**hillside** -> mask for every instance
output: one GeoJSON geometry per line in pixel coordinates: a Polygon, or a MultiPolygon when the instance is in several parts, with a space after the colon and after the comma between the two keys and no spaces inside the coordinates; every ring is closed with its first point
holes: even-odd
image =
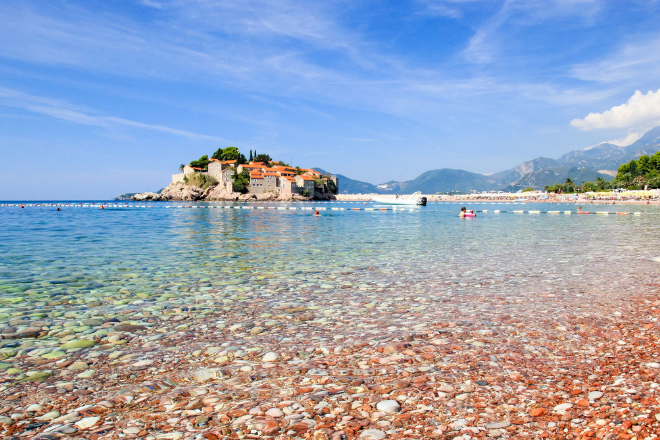
{"type": "Polygon", "coordinates": [[[319,167],[313,167],[311,168],[323,174],[331,174],[336,175],[338,182],[339,194],[364,194],[377,193],[378,191],[377,187],[373,184],[352,179],[340,174],[330,173],[323,169],[319,167]]]}
{"type": "Polygon", "coordinates": [[[408,193],[419,191],[425,193],[448,192],[463,192],[499,189],[495,180],[488,176],[457,169],[440,169],[436,170],[431,170],[424,173],[412,180],[405,182],[401,185],[401,189],[408,193]]]}
{"type": "Polygon", "coordinates": [[[599,177],[607,180],[611,180],[612,176],[598,172],[592,169],[571,167],[555,167],[557,168],[542,169],[527,174],[521,177],[517,180],[501,188],[505,191],[515,192],[529,187],[541,189],[548,185],[552,185],[565,182],[568,177],[579,185],[584,181],[594,181],[599,177]]]}
{"type": "Polygon", "coordinates": [[[651,155],[660,149],[660,127],[655,127],[631,145],[623,147],[608,143],[604,143],[582,150],[571,151],[556,159],[541,157],[521,163],[510,169],[490,175],[484,175],[456,169],[440,169],[428,171],[409,181],[391,181],[378,185],[359,181],[343,176],[338,176],[340,193],[377,193],[384,194],[421,192],[431,194],[438,192],[462,192],[496,190],[515,191],[529,187],[541,190],[547,185],[563,182],[570,177],[574,182],[593,181],[599,176],[608,181],[612,179],[620,165],[645,154],[651,155]]]}

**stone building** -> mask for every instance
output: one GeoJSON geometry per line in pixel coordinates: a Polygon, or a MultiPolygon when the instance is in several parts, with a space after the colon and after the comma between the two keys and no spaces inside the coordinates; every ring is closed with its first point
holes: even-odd
{"type": "Polygon", "coordinates": [[[300,193],[303,193],[304,191],[308,191],[310,195],[313,195],[315,191],[315,178],[307,174],[303,174],[299,175],[295,178],[300,193]]]}

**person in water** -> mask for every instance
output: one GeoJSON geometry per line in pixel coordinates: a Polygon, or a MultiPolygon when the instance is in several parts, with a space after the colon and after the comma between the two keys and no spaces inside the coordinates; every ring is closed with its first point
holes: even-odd
{"type": "Polygon", "coordinates": [[[464,207],[461,207],[461,212],[460,210],[459,217],[461,218],[465,218],[466,211],[466,207],[462,206],[464,207]]]}

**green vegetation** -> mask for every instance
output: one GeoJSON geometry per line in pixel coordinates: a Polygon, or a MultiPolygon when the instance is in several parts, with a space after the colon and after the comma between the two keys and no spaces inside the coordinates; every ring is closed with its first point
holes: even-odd
{"type": "Polygon", "coordinates": [[[210,161],[208,157],[208,155],[203,156],[197,160],[192,161],[190,162],[190,166],[194,168],[199,168],[205,171],[208,169],[208,165],[210,161]]]}
{"type": "Polygon", "coordinates": [[[338,188],[334,181],[327,176],[327,188],[329,193],[334,194],[336,195],[338,191],[338,188]]]}
{"type": "Polygon", "coordinates": [[[204,189],[214,186],[218,183],[216,179],[209,175],[200,173],[197,173],[184,176],[183,180],[188,186],[192,186],[204,189]]]}
{"type": "Polygon", "coordinates": [[[272,162],[272,158],[267,154],[260,154],[254,156],[254,162],[259,162],[268,163],[272,162]]]}
{"type": "Polygon", "coordinates": [[[244,171],[240,173],[236,173],[232,176],[233,182],[233,189],[235,192],[239,192],[244,194],[248,192],[248,188],[250,181],[250,176],[248,172],[244,170],[244,171]]]}
{"type": "Polygon", "coordinates": [[[302,196],[306,197],[310,197],[311,193],[308,189],[304,189],[306,190],[303,190],[301,194],[302,194],[302,196]]]}
{"type": "Polygon", "coordinates": [[[220,148],[213,153],[212,158],[223,161],[232,160],[237,160],[236,165],[244,164],[248,162],[244,156],[237,147],[230,146],[224,149],[220,148]]]}
{"type": "Polygon", "coordinates": [[[551,192],[573,193],[574,192],[591,192],[604,191],[610,189],[626,188],[630,190],[643,189],[646,185],[649,188],[660,188],[660,152],[657,152],[651,156],[644,155],[635,160],[620,165],[616,176],[612,181],[608,182],[599,177],[593,182],[585,182],[581,185],[576,185],[571,179],[567,179],[564,184],[557,184],[545,187],[546,191],[551,192]]]}
{"type": "Polygon", "coordinates": [[[530,187],[528,187],[522,190],[523,193],[527,192],[531,192],[535,190],[534,189],[530,187]]]}

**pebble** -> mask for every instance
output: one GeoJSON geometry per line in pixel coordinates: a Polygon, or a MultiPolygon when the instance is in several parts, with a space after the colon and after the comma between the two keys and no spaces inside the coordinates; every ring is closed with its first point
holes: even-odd
{"type": "Polygon", "coordinates": [[[554,411],[559,413],[563,413],[573,407],[573,404],[569,403],[562,403],[564,404],[560,404],[554,407],[554,411]]]}
{"type": "Polygon", "coordinates": [[[381,411],[387,414],[395,414],[401,410],[401,406],[397,401],[393,400],[385,400],[377,403],[376,408],[381,411]]]}
{"type": "Polygon", "coordinates": [[[93,346],[97,344],[94,341],[90,340],[75,340],[67,342],[60,347],[62,349],[75,349],[92,347],[93,346]]]}
{"type": "Polygon", "coordinates": [[[278,408],[270,408],[270,409],[266,411],[266,415],[267,415],[274,418],[280,418],[284,416],[284,415],[283,411],[278,408]]]}
{"type": "Polygon", "coordinates": [[[75,427],[82,430],[87,429],[95,425],[100,419],[100,417],[85,417],[74,424],[75,427]]]}
{"type": "Polygon", "coordinates": [[[362,431],[359,437],[359,439],[364,440],[381,440],[386,438],[387,437],[385,433],[379,430],[375,429],[368,429],[363,431],[362,431]]]}
{"type": "Polygon", "coordinates": [[[262,357],[262,361],[265,362],[273,362],[277,360],[278,358],[278,354],[274,352],[268,352],[262,357]]]}
{"type": "Polygon", "coordinates": [[[597,391],[593,391],[588,394],[589,401],[590,400],[596,400],[600,399],[603,395],[603,392],[597,391]]]}

